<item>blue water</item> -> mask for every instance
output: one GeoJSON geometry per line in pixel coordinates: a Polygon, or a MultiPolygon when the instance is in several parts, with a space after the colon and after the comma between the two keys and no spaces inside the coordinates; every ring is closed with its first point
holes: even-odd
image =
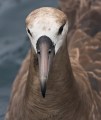
{"type": "Polygon", "coordinates": [[[26,34],[25,27],[25,19],[28,14],[34,9],[43,6],[52,6],[56,7],[57,5],[57,0],[0,0],[0,120],[4,120],[4,116],[6,111],[9,100],[11,89],[12,83],[20,67],[22,61],[26,55],[30,46],[28,38],[26,34]]]}

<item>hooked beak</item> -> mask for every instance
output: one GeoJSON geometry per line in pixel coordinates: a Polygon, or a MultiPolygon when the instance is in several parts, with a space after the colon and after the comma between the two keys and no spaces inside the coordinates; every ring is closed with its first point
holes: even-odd
{"type": "Polygon", "coordinates": [[[37,44],[37,53],[38,57],[39,69],[39,76],[41,87],[41,92],[43,97],[45,97],[46,89],[46,81],[47,83],[50,67],[50,66],[52,62],[53,57],[55,53],[54,45],[50,38],[46,36],[42,36],[38,39],[37,44]]]}

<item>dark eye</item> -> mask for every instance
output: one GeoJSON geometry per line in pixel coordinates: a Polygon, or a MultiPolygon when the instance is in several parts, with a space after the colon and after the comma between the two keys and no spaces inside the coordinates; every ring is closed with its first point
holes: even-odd
{"type": "Polygon", "coordinates": [[[32,35],[29,29],[27,29],[27,30],[31,37],[32,37],[32,35]]]}
{"type": "Polygon", "coordinates": [[[63,28],[65,24],[64,24],[59,28],[58,35],[60,35],[62,33],[63,29],[63,28]]]}

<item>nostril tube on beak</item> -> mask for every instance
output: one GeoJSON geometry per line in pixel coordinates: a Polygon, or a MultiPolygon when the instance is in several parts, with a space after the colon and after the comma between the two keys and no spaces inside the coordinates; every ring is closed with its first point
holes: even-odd
{"type": "Polygon", "coordinates": [[[52,50],[50,49],[49,48],[48,53],[51,54],[52,50]]]}
{"type": "Polygon", "coordinates": [[[39,51],[38,49],[37,54],[40,54],[40,50],[39,51]]]}
{"type": "Polygon", "coordinates": [[[46,89],[46,85],[48,78],[49,71],[50,67],[54,54],[54,49],[55,51],[54,46],[52,41],[49,37],[45,36],[42,36],[38,39],[36,48],[37,48],[38,61],[39,67],[39,78],[41,86],[41,92],[43,97],[45,97],[46,89]]]}

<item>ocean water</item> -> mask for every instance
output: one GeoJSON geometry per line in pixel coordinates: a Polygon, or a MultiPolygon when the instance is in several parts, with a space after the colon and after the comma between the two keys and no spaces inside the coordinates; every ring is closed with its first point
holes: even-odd
{"type": "Polygon", "coordinates": [[[4,116],[6,111],[10,96],[11,88],[13,80],[14,80],[19,69],[23,59],[24,59],[27,53],[30,46],[29,40],[26,34],[25,27],[25,19],[28,14],[34,9],[39,8],[37,7],[48,6],[57,7],[58,3],[58,0],[0,0],[0,120],[4,120],[4,116]]]}

